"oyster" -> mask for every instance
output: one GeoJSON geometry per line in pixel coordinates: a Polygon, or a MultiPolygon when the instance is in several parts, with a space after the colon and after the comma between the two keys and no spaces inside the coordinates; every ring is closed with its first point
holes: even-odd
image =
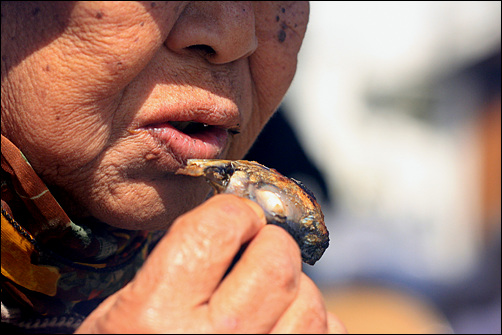
{"type": "Polygon", "coordinates": [[[202,159],[189,159],[185,167],[180,169],[175,173],[197,177],[203,176],[217,193],[229,193],[253,200],[261,206],[265,213],[268,223],[280,226],[290,233],[299,245],[303,262],[312,265],[320,259],[329,244],[329,235],[325,225],[322,211],[313,194],[299,181],[285,177],[274,169],[269,168],[253,161],[237,160],[202,159]]]}

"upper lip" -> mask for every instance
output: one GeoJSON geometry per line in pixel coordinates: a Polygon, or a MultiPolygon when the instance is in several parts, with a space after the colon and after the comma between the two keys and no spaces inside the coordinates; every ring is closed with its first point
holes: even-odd
{"type": "Polygon", "coordinates": [[[157,125],[172,122],[190,122],[199,123],[210,126],[214,126],[225,129],[231,132],[239,132],[241,125],[241,115],[237,106],[232,103],[227,103],[223,106],[216,104],[194,104],[185,103],[181,104],[176,104],[172,105],[168,104],[162,105],[155,111],[144,118],[144,120],[139,122],[137,129],[153,128],[157,125]]]}

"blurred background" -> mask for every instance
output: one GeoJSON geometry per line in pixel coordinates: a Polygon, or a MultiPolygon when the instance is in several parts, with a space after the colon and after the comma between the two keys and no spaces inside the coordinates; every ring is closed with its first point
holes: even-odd
{"type": "Polygon", "coordinates": [[[321,260],[314,266],[305,266],[304,271],[322,288],[328,308],[339,316],[351,333],[501,333],[501,17],[501,2],[475,1],[365,2],[313,1],[307,33],[299,58],[298,72],[283,105],[267,126],[247,157],[274,168],[286,175],[303,181],[316,195],[322,207],[330,234],[330,246],[321,260]]]}

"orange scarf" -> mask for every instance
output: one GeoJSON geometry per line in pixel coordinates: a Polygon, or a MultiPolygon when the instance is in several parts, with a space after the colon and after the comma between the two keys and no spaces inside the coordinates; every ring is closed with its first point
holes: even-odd
{"type": "Polygon", "coordinates": [[[2,135],[1,140],[1,165],[2,169],[1,206],[1,227],[2,321],[15,328],[32,332],[65,332],[74,331],[84,317],[104,299],[126,285],[134,276],[160,235],[143,231],[131,231],[115,228],[92,219],[83,221],[73,222],[62,209],[45,184],[37,175],[22,153],[15,145],[2,135]]]}

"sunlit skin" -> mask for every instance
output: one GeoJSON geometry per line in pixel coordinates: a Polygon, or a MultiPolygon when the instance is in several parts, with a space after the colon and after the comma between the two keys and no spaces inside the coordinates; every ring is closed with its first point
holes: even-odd
{"type": "Polygon", "coordinates": [[[287,321],[308,308],[297,301],[313,296],[318,323],[311,323],[315,332],[342,328],[325,312],[318,289],[301,271],[299,251],[292,237],[276,227],[264,227],[263,213],[250,202],[231,196],[219,196],[188,212],[204,201],[210,189],[203,180],[173,174],[189,158],[242,158],[280,103],[296,71],[297,56],[306,30],[309,8],[306,2],[50,2],[2,3],[2,79],[1,98],[2,134],[18,146],[73,220],[90,217],[119,228],[150,230],[171,229],[132,283],[108,299],[87,320],[81,331],[104,331],[100,327],[113,325],[123,332],[226,330],[276,331],[290,327],[294,331],[303,327],[287,321]],[[279,281],[265,280],[279,287],[274,300],[256,298],[275,288],[256,286],[257,277],[278,276],[266,270],[258,255],[266,250],[269,255],[276,251],[276,264],[285,268],[279,281]],[[248,307],[270,304],[275,312],[263,316],[266,322],[254,324],[238,303],[231,312],[232,293],[246,283],[250,288],[241,297],[248,307]],[[217,286],[240,245],[249,241],[255,245],[236,267],[221,291],[217,286]],[[211,229],[221,230],[221,214],[229,211],[235,215],[224,217],[232,223],[218,235],[210,234],[211,229]],[[199,123],[193,132],[177,130],[179,123],[187,121],[199,123]],[[172,279],[168,288],[160,282],[154,293],[143,284],[162,281],[166,276],[172,279]],[[216,324],[208,321],[209,315],[232,316],[216,324]],[[180,287],[201,288],[200,295],[183,292],[180,287]],[[222,241],[229,242],[229,236],[238,243],[222,250],[222,241]],[[205,320],[197,330],[192,320],[198,317],[205,320]],[[205,301],[206,312],[194,311],[205,301]],[[221,260],[213,259],[218,247],[221,260]],[[199,244],[203,246],[201,254],[196,251],[199,244]],[[144,323],[133,321],[142,316],[144,323]],[[214,298],[212,308],[206,303],[214,298]],[[160,311],[171,317],[160,317],[160,311]]]}
{"type": "MultiPolygon", "coordinates": [[[[50,4],[26,4],[22,9],[28,22],[22,22],[22,29],[8,29],[2,42],[2,100],[2,132],[21,148],[35,169],[51,187],[69,197],[79,206],[65,207],[85,209],[83,213],[75,212],[72,216],[91,215],[109,224],[132,229],[164,229],[173,219],[202,201],[208,189],[198,181],[172,175],[186,158],[242,157],[282,99],[296,69],[296,55],[302,41],[308,18],[308,6],[304,3],[239,3],[221,4],[170,2],[127,2],[118,4],[111,2],[54,3],[50,4]],[[166,142],[161,142],[145,130],[156,123],[196,120],[241,132],[221,139],[216,147],[203,142],[192,148],[188,145],[174,152],[166,142]],[[282,29],[282,22],[288,37],[282,43],[276,36],[282,29]]],[[[19,24],[12,15],[4,15],[2,27],[19,24]]]]}

